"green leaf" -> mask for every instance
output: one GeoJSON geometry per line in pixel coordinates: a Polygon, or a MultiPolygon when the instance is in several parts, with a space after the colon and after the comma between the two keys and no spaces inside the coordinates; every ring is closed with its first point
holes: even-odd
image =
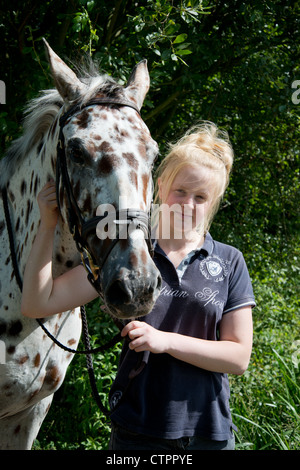
{"type": "Polygon", "coordinates": [[[176,50],[179,50],[188,49],[188,48],[191,44],[192,43],[185,42],[177,45],[176,46],[176,50]]]}
{"type": "Polygon", "coordinates": [[[171,50],[169,49],[165,49],[162,53],[161,55],[162,59],[162,60],[166,60],[170,58],[171,54],[171,50]]]}
{"type": "Polygon", "coordinates": [[[188,50],[178,50],[177,49],[176,54],[180,56],[183,55],[187,55],[192,54],[192,51],[188,50]]]}
{"type": "Polygon", "coordinates": [[[179,35],[178,35],[173,42],[173,44],[176,44],[181,43],[185,41],[188,35],[184,33],[183,33],[179,35]]]}

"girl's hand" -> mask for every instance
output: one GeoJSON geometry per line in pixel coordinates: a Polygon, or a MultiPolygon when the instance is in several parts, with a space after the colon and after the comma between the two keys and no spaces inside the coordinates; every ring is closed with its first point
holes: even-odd
{"type": "Polygon", "coordinates": [[[168,333],[158,330],[144,322],[136,321],[131,321],[122,330],[121,334],[124,338],[127,334],[131,341],[129,344],[129,348],[138,352],[145,351],[149,351],[153,353],[164,353],[166,350],[166,345],[167,337],[168,333]]]}
{"type": "Polygon", "coordinates": [[[55,228],[58,218],[58,206],[56,196],[56,190],[54,180],[47,182],[38,195],[38,198],[37,198],[40,211],[41,221],[41,225],[48,229],[55,228]]]}

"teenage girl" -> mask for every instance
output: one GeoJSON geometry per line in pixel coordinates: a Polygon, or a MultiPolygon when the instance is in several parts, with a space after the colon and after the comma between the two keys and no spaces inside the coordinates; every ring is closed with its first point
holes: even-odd
{"type": "MultiPolygon", "coordinates": [[[[110,393],[112,429],[110,450],[159,450],[234,449],[233,425],[229,405],[229,386],[227,374],[242,374],[247,369],[252,349],[252,308],[255,304],[250,278],[243,256],[236,248],[213,240],[208,230],[226,189],[233,161],[233,152],[227,136],[210,122],[192,129],[172,147],[158,169],[157,188],[157,219],[154,245],[155,249],[154,260],[163,278],[161,293],[152,311],[140,320],[129,321],[122,330],[122,336],[129,338],[124,343],[117,376],[110,393]]],[[[97,293],[87,280],[85,268],[80,265],[53,281],[51,272],[52,244],[58,215],[54,184],[48,182],[38,196],[41,222],[25,271],[22,304],[23,314],[34,317],[50,315],[82,305],[97,297],[97,293]]]]}

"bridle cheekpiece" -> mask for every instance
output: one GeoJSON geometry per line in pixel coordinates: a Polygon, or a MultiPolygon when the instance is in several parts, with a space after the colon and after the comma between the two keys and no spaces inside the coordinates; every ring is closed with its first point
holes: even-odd
{"type": "MultiPolygon", "coordinates": [[[[87,240],[92,231],[96,234],[97,224],[104,219],[105,215],[101,216],[96,216],[88,220],[84,219],[73,193],[68,171],[65,148],[65,143],[63,129],[68,119],[84,108],[95,105],[104,105],[125,106],[130,107],[140,114],[139,109],[131,101],[111,98],[99,98],[101,97],[90,100],[83,105],[77,104],[73,106],[60,117],[59,123],[60,129],[57,147],[56,178],[56,191],[58,207],[61,213],[60,200],[60,187],[66,192],[67,198],[67,213],[69,228],[81,257],[83,264],[87,271],[89,280],[101,297],[103,295],[100,283],[100,272],[108,258],[112,250],[119,240],[119,230],[118,228],[116,238],[112,239],[110,244],[100,255],[100,260],[96,261],[93,255],[90,251],[87,240]]],[[[151,241],[150,214],[140,209],[129,208],[127,209],[117,210],[115,214],[117,229],[119,224],[126,224],[143,231],[148,247],[150,255],[153,256],[153,249],[151,241]]]]}

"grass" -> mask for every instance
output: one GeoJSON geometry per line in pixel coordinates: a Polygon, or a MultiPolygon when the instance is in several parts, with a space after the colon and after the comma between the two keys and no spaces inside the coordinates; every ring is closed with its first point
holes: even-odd
{"type": "MultiPolygon", "coordinates": [[[[292,359],[285,360],[276,350],[272,350],[272,366],[265,388],[255,386],[249,387],[250,380],[246,378],[238,387],[233,386],[232,415],[239,429],[236,448],[247,450],[300,450],[300,401],[299,368],[292,359]]],[[[255,370],[253,366],[249,372],[255,375],[255,370]]]]}
{"type": "Polygon", "coordinates": [[[267,275],[253,281],[257,304],[254,310],[254,340],[252,358],[248,369],[242,377],[230,377],[231,383],[231,406],[233,419],[239,430],[236,435],[237,449],[252,450],[300,450],[300,326],[298,284],[299,280],[298,271],[295,267],[276,269],[275,262],[272,268],[266,269],[267,275]]]}

